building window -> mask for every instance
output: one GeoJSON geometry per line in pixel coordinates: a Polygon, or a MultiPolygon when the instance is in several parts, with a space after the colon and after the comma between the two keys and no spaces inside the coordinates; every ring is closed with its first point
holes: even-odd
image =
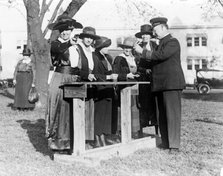
{"type": "Polygon", "coordinates": [[[195,33],[193,34],[187,34],[186,37],[187,43],[187,47],[191,47],[196,46],[194,47],[201,46],[207,46],[207,40],[208,38],[206,33],[195,33]]]}
{"type": "Polygon", "coordinates": [[[200,42],[199,37],[195,37],[194,40],[194,46],[199,46],[199,40],[200,42]]]}
{"type": "Polygon", "coordinates": [[[200,69],[200,59],[196,59],[195,58],[194,63],[195,70],[200,69]]]}
{"type": "Polygon", "coordinates": [[[192,70],[192,59],[187,59],[187,70],[192,70]]]}
{"type": "Polygon", "coordinates": [[[192,46],[192,37],[187,37],[187,46],[190,47],[192,46]]]}
{"type": "Polygon", "coordinates": [[[207,67],[208,61],[206,59],[202,59],[202,69],[207,69],[207,67]]]}
{"type": "Polygon", "coordinates": [[[200,38],[202,39],[202,46],[207,46],[207,38],[205,37],[200,38]]]}

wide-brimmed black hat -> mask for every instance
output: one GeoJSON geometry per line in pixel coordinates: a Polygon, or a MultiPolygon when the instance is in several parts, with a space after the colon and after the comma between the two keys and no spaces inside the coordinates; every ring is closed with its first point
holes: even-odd
{"type": "Polygon", "coordinates": [[[71,30],[75,28],[79,28],[79,29],[83,28],[82,24],[78,22],[70,17],[63,15],[62,15],[58,17],[56,21],[57,22],[52,23],[48,25],[48,28],[52,30],[61,30],[59,31],[67,30],[71,30]]]}
{"type": "Polygon", "coordinates": [[[145,24],[140,27],[140,32],[137,33],[136,32],[135,37],[140,38],[142,38],[142,35],[147,34],[151,35],[152,37],[153,33],[152,30],[152,26],[148,24],[145,24]]]}
{"type": "Polygon", "coordinates": [[[153,28],[158,25],[163,24],[167,24],[168,19],[164,17],[154,17],[156,18],[152,18],[150,21],[150,22],[152,26],[152,28],[153,28]]]}
{"type": "Polygon", "coordinates": [[[22,53],[20,53],[24,56],[30,56],[32,54],[31,50],[26,46],[28,45],[24,45],[24,48],[22,53]]]}
{"type": "Polygon", "coordinates": [[[109,47],[111,44],[111,39],[107,38],[108,37],[101,36],[99,40],[98,38],[95,42],[95,46],[94,44],[95,49],[101,49],[107,47],[109,47]]]}
{"type": "Polygon", "coordinates": [[[85,38],[91,38],[95,40],[100,39],[100,36],[96,35],[96,31],[95,28],[88,26],[86,27],[84,27],[82,33],[80,33],[79,38],[83,39],[83,38],[87,37],[85,38]]]}
{"type": "Polygon", "coordinates": [[[131,48],[131,50],[134,46],[136,42],[136,39],[132,37],[126,37],[123,42],[123,44],[119,44],[118,46],[122,48],[131,48]]]}

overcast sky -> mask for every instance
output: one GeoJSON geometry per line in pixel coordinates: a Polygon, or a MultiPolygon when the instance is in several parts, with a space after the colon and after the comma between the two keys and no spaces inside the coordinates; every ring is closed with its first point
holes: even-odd
{"type": "MultiPolygon", "coordinates": [[[[148,2],[157,9],[161,12],[169,19],[169,24],[173,24],[177,21],[181,20],[183,24],[188,25],[201,23],[200,17],[202,12],[200,7],[202,3],[206,2],[206,0],[140,0],[148,2]]],[[[98,21],[97,17],[104,15],[107,13],[111,20],[118,21],[113,18],[117,18],[112,12],[112,7],[105,5],[111,2],[115,2],[112,0],[88,0],[81,9],[83,11],[78,12],[74,18],[78,19],[83,23],[91,21],[95,24],[99,25],[100,21],[98,21]],[[97,14],[94,17],[93,13],[97,14]],[[90,10],[89,7],[93,7],[90,10]],[[85,19],[89,19],[88,21],[85,19]]],[[[1,5],[1,0],[0,1],[0,30],[7,30],[11,31],[16,30],[22,30],[26,29],[26,25],[25,18],[22,14],[24,14],[24,7],[17,8],[21,10],[15,10],[14,8],[10,8],[1,5]]],[[[109,25],[102,21],[100,25],[109,25]]],[[[65,3],[69,4],[70,1],[65,0],[65,3]]]]}

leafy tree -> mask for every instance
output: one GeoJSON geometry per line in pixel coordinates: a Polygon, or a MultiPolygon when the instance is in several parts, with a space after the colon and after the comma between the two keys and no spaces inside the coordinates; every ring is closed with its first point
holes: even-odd
{"type": "Polygon", "coordinates": [[[215,17],[219,17],[223,18],[223,0],[206,0],[206,3],[204,3],[201,5],[201,9],[202,8],[204,13],[203,14],[203,18],[207,19],[205,20],[210,20],[215,17]]]}
{"type": "Polygon", "coordinates": [[[149,23],[149,21],[152,17],[157,16],[162,16],[162,13],[156,9],[152,6],[150,4],[147,0],[142,0],[138,1],[134,0],[114,0],[115,2],[116,7],[120,17],[122,18],[125,26],[129,29],[135,29],[136,26],[138,26],[138,24],[144,24],[149,23]]]}
{"type": "MultiPolygon", "coordinates": [[[[202,14],[204,19],[208,21],[213,20],[215,18],[223,18],[223,0],[206,0],[206,3],[203,3],[201,6],[201,7],[203,10],[203,14],[202,14]]],[[[221,50],[221,48],[209,48],[210,52],[211,54],[212,52],[212,57],[210,59],[208,63],[208,67],[211,68],[215,68],[219,69],[220,67],[222,70],[223,66],[222,64],[223,56],[221,50]]]]}

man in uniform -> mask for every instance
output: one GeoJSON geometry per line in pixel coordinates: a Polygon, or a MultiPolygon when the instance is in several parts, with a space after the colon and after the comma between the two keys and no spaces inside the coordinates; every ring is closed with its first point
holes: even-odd
{"type": "Polygon", "coordinates": [[[181,66],[180,53],[181,52],[180,45],[177,39],[173,37],[168,31],[167,18],[161,17],[157,17],[150,20],[151,26],[152,24],[154,34],[156,35],[159,40],[159,45],[155,49],[151,50],[149,45],[147,45],[147,50],[143,50],[143,57],[151,60],[152,64],[152,90],[155,94],[157,101],[157,105],[159,113],[159,125],[161,136],[162,144],[158,147],[172,150],[179,150],[180,146],[181,117],[181,99],[182,91],[185,86],[185,80],[182,68],[181,66]]]}

